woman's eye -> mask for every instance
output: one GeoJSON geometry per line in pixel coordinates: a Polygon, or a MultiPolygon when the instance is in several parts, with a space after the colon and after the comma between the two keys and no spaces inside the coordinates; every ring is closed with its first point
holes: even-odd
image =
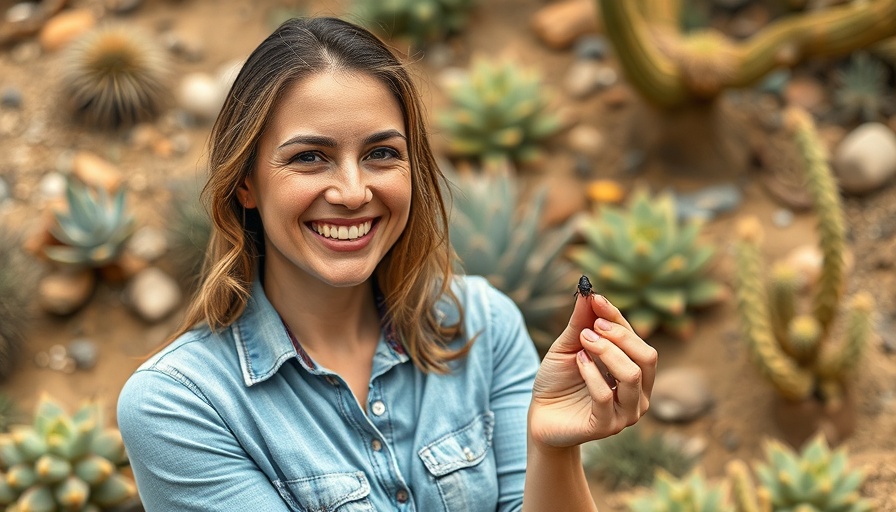
{"type": "Polygon", "coordinates": [[[369,153],[368,158],[376,160],[379,160],[391,158],[396,158],[399,156],[398,152],[390,148],[377,148],[369,153]]]}
{"type": "Polygon", "coordinates": [[[313,152],[302,152],[292,157],[291,162],[313,163],[319,160],[318,155],[313,152]]]}

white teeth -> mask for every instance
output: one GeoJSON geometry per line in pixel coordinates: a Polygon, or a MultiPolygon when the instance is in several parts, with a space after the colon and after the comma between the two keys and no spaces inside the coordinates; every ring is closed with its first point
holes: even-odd
{"type": "Polygon", "coordinates": [[[363,236],[370,232],[372,224],[371,220],[357,225],[349,226],[339,226],[317,223],[312,224],[313,229],[319,234],[327,238],[343,240],[353,240],[363,236]]]}

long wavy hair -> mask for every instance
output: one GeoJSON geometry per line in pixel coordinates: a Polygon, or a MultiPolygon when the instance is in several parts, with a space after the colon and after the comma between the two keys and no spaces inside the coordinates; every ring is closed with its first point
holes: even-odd
{"type": "Polygon", "coordinates": [[[469,349],[471,339],[456,349],[447,344],[459,335],[464,311],[450,288],[454,255],[448,240],[448,215],[441,191],[447,183],[437,164],[428,140],[420,97],[406,69],[382,41],[365,29],[336,18],[320,17],[287,20],[252,52],[236,78],[210,133],[209,178],[201,194],[212,220],[212,233],[197,291],[178,330],[170,337],[169,342],[201,324],[216,331],[227,327],[241,315],[248,300],[256,259],[264,255],[263,225],[256,210],[243,209],[236,192],[254,167],[259,139],[274,108],[287,88],[304,78],[333,68],[364,72],[383,82],[392,92],[402,108],[408,139],[412,187],[411,207],[407,227],[378,266],[373,276],[386,302],[386,320],[399,337],[413,362],[423,371],[447,373],[449,361],[463,356],[469,349]],[[436,314],[435,303],[444,297],[452,303],[460,315],[458,322],[444,326],[436,314]]]}

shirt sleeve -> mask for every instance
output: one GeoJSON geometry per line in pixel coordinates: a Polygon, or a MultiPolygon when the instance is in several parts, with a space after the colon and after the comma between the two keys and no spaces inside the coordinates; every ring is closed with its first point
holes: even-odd
{"type": "Polygon", "coordinates": [[[534,380],[539,364],[539,357],[525,325],[522,315],[517,306],[504,294],[494,289],[490,301],[492,311],[488,332],[493,341],[494,369],[491,393],[491,408],[495,415],[495,425],[493,438],[498,476],[499,492],[498,511],[516,511],[522,508],[526,466],[527,417],[534,380]]]}
{"type": "Polygon", "coordinates": [[[144,509],[148,512],[235,510],[253,509],[274,512],[289,510],[272,483],[244,451],[230,429],[197,387],[183,376],[171,375],[150,368],[136,372],[124,386],[119,397],[117,409],[119,427],[126,447],[144,509]]]}

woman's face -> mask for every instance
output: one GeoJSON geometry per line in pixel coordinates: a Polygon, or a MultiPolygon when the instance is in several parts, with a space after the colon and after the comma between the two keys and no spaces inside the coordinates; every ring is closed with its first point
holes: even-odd
{"type": "Polygon", "coordinates": [[[266,280],[296,277],[300,280],[316,279],[332,286],[353,286],[366,281],[403,231],[407,223],[411,204],[411,178],[406,130],[400,105],[388,88],[370,75],[336,70],[313,75],[289,87],[273,111],[273,115],[261,137],[253,171],[239,190],[239,198],[247,208],[258,208],[265,230],[266,280]]]}

